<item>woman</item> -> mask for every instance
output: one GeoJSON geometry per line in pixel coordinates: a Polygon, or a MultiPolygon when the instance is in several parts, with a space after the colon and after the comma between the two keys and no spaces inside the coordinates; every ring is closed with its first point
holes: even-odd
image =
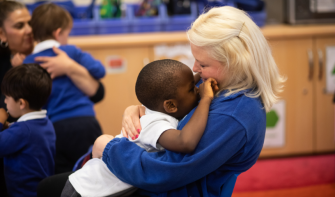
{"type": "MultiPolygon", "coordinates": [[[[105,136],[101,136],[95,143],[93,150],[103,155],[103,160],[115,175],[126,182],[140,188],[138,193],[142,195],[154,196],[163,194],[169,196],[220,196],[221,188],[229,177],[235,174],[239,174],[249,169],[256,161],[263,146],[266,124],[265,112],[270,110],[273,103],[277,101],[277,95],[281,91],[282,83],[286,80],[279,76],[277,67],[271,54],[270,48],[260,30],[255,24],[244,12],[232,7],[222,7],[211,9],[196,20],[187,34],[191,44],[192,53],[196,60],[192,71],[199,73],[203,81],[211,77],[217,80],[221,91],[216,96],[211,105],[206,129],[203,136],[194,153],[183,155],[168,151],[164,154],[148,153],[137,147],[125,139],[114,139],[110,142],[105,136]]],[[[128,108],[125,114],[123,130],[131,135],[137,134],[136,129],[140,129],[138,118],[140,113],[137,106],[128,108]],[[131,126],[134,121],[136,126],[131,126]]],[[[192,111],[179,125],[179,129],[184,126],[192,114],[192,111]]]]}
{"type": "MultiPolygon", "coordinates": [[[[195,151],[190,154],[183,154],[166,151],[162,153],[149,153],[130,142],[126,138],[114,139],[106,134],[97,139],[93,148],[93,154],[100,156],[114,174],[123,181],[140,188],[135,195],[148,196],[220,196],[222,187],[230,177],[248,170],[256,161],[261,151],[264,140],[266,125],[266,113],[277,100],[279,94],[282,90],[282,83],[286,80],[278,74],[278,70],[266,40],[257,26],[243,11],[229,6],[225,7],[213,8],[198,18],[187,33],[195,61],[193,71],[199,73],[203,81],[211,77],[215,79],[218,83],[220,91],[211,104],[206,129],[195,151]]],[[[142,106],[131,106],[124,112],[123,129],[124,135],[133,137],[139,134],[140,129],[139,116],[143,114],[142,106]]],[[[179,124],[178,129],[182,129],[193,114],[193,109],[179,124]]],[[[50,177],[47,181],[55,183],[50,177]]]]}
{"type": "MultiPolygon", "coordinates": [[[[13,1],[4,2],[0,2],[0,72],[0,82],[7,71],[13,66],[20,65],[25,57],[31,53],[34,47],[33,40],[32,30],[29,24],[31,17],[28,10],[23,4],[13,1]]],[[[68,57],[64,52],[60,51],[59,56],[48,58],[40,58],[39,61],[44,62],[40,65],[45,68],[54,78],[65,74],[63,67],[68,66],[74,71],[68,76],[84,94],[90,97],[92,102],[99,102],[104,97],[104,89],[102,84],[91,76],[88,71],[68,57]]],[[[0,108],[6,108],[4,101],[4,97],[1,93],[0,108]]],[[[1,187],[0,191],[4,191],[1,187]]],[[[76,161],[78,158],[74,158],[76,161]]]]}

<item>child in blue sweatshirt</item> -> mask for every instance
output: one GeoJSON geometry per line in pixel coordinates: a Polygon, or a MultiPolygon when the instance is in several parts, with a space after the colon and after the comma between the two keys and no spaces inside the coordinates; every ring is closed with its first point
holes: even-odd
{"type": "Polygon", "coordinates": [[[52,82],[49,74],[37,64],[28,64],[15,67],[8,71],[5,76],[1,85],[2,93],[6,96],[5,101],[8,110],[8,114],[2,107],[0,110],[0,130],[6,129],[0,133],[0,157],[4,157],[4,170],[8,195],[14,197],[24,196],[29,197],[35,197],[38,183],[43,179],[54,174],[54,167],[55,145],[56,138],[54,129],[52,124],[46,115],[47,111],[41,109],[46,102],[51,92],[52,82]],[[19,118],[16,123],[11,124],[8,129],[5,123],[9,113],[13,118],[19,118]]]}
{"type": "MultiPolygon", "coordinates": [[[[51,94],[45,107],[48,111],[48,115],[54,126],[57,138],[56,145],[55,174],[71,171],[75,163],[88,149],[102,133],[100,125],[96,119],[93,104],[87,95],[84,94],[78,87],[85,84],[76,84],[67,76],[71,75],[71,70],[64,68],[65,75],[53,78],[53,85],[51,94]]],[[[47,58],[56,56],[56,52],[63,51],[82,69],[86,70],[93,78],[98,79],[102,78],[105,74],[105,69],[101,62],[95,59],[88,53],[82,51],[78,48],[72,45],[67,45],[68,36],[72,27],[72,19],[69,13],[61,7],[51,3],[47,3],[39,6],[33,11],[31,22],[33,30],[34,38],[37,43],[32,54],[26,57],[23,63],[29,63],[36,62],[35,57],[42,57],[47,58]]],[[[52,68],[46,68],[47,71],[52,68]]]]}

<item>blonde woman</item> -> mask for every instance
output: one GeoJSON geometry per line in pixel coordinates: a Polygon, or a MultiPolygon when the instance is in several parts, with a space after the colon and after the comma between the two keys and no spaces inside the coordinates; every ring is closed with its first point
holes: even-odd
{"type": "MultiPolygon", "coordinates": [[[[195,62],[193,71],[199,73],[203,81],[209,78],[214,78],[218,83],[220,91],[211,103],[206,129],[195,151],[190,154],[183,154],[167,151],[160,153],[150,153],[124,138],[114,139],[106,134],[97,139],[93,148],[93,154],[102,158],[112,172],[121,180],[139,188],[134,196],[220,196],[221,189],[229,178],[235,174],[239,174],[249,169],[256,161],[261,151],[264,140],[266,125],[266,113],[278,99],[278,95],[282,90],[284,79],[279,74],[268,44],[260,30],[250,18],[242,11],[232,7],[213,8],[198,18],[187,32],[195,62]]],[[[141,127],[139,123],[139,118],[143,113],[143,106],[130,106],[125,110],[122,130],[126,136],[135,137],[140,134],[141,127]]],[[[179,124],[178,129],[182,129],[193,114],[194,108],[179,124]]]]}

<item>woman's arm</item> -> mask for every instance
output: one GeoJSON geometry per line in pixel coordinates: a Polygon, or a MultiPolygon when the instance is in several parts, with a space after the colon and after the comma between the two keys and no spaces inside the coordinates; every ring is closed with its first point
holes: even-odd
{"type": "Polygon", "coordinates": [[[104,86],[99,80],[99,85],[98,89],[95,94],[96,95],[91,96],[90,99],[93,103],[97,103],[101,101],[104,97],[105,91],[104,86]]]}
{"type": "Polygon", "coordinates": [[[217,83],[214,79],[210,78],[200,85],[200,93],[201,99],[194,113],[188,123],[184,126],[182,130],[171,129],[166,131],[162,134],[158,140],[158,143],[163,147],[168,150],[183,153],[189,153],[193,152],[201,138],[206,127],[208,117],[209,109],[212,99],[213,101],[214,94],[218,89],[217,83]]]}
{"type": "Polygon", "coordinates": [[[67,75],[80,90],[85,94],[90,97],[94,96],[96,94],[99,87],[99,81],[93,78],[86,68],[82,66],[75,61],[68,57],[66,53],[60,49],[54,47],[53,49],[57,56],[53,57],[36,57],[34,61],[43,62],[40,65],[47,70],[50,74],[52,79],[59,76],[67,75]]]}
{"type": "Polygon", "coordinates": [[[193,154],[180,154],[169,151],[154,153],[149,153],[132,142],[125,138],[116,138],[109,142],[104,149],[103,156],[103,160],[111,171],[121,180],[142,189],[154,192],[164,192],[184,186],[190,183],[194,182],[216,170],[221,166],[238,151],[245,145],[246,141],[245,131],[243,127],[232,118],[224,115],[209,115],[208,124],[214,124],[211,128],[206,130],[198,146],[193,154]]]}

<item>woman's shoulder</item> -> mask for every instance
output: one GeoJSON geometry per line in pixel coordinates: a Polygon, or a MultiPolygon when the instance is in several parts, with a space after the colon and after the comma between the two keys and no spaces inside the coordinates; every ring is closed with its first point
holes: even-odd
{"type": "Polygon", "coordinates": [[[246,90],[238,92],[226,96],[224,95],[228,92],[223,92],[214,99],[210,107],[210,111],[213,113],[221,113],[233,115],[235,113],[241,110],[250,109],[254,110],[256,112],[265,112],[265,110],[260,97],[255,97],[249,96],[252,92],[249,90],[246,90]]]}
{"type": "Polygon", "coordinates": [[[265,129],[266,119],[266,115],[264,107],[259,96],[254,98],[247,94],[252,92],[246,90],[232,94],[228,96],[224,96],[224,93],[214,99],[210,107],[210,114],[219,116],[220,115],[226,116],[230,117],[246,128],[254,127],[253,123],[257,122],[257,124],[264,125],[265,129]]]}

